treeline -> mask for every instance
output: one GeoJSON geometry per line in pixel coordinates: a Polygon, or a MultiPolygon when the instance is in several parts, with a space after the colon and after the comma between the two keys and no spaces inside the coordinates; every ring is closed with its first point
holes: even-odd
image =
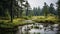
{"type": "Polygon", "coordinates": [[[38,7],[34,7],[33,10],[34,16],[39,16],[43,15],[48,16],[46,15],[51,14],[58,15],[58,13],[57,9],[54,8],[54,4],[52,2],[49,7],[45,1],[43,8],[38,7]]]}
{"type": "Polygon", "coordinates": [[[46,15],[51,14],[58,15],[60,18],[60,0],[58,0],[57,4],[56,2],[57,6],[57,9],[54,8],[54,4],[52,2],[49,7],[45,1],[44,5],[42,9],[39,7],[34,7],[33,10],[31,8],[28,2],[29,1],[23,0],[0,0],[0,18],[3,17],[11,18],[11,22],[13,18],[16,18],[24,16],[42,16],[40,15],[48,16],[46,15]]]}

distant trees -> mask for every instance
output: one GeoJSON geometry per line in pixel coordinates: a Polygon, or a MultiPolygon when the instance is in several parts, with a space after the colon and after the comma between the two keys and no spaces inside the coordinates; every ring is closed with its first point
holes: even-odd
{"type": "Polygon", "coordinates": [[[33,8],[33,12],[34,14],[32,15],[37,16],[37,8],[35,7],[33,8]]]}
{"type": "Polygon", "coordinates": [[[35,6],[33,9],[34,16],[40,16],[41,11],[39,6],[37,9],[35,6]]]}
{"type": "Polygon", "coordinates": [[[33,10],[34,16],[41,16],[42,15],[47,16],[48,14],[52,14],[57,15],[57,11],[54,7],[54,4],[52,2],[49,7],[45,1],[43,8],[38,7],[34,7],[33,10]]]}
{"type": "Polygon", "coordinates": [[[37,16],[41,16],[40,15],[41,10],[39,6],[37,9],[37,16]]]}
{"type": "Polygon", "coordinates": [[[49,8],[47,4],[45,2],[44,5],[42,9],[39,8],[41,7],[36,8],[34,7],[33,9],[35,17],[36,16],[45,15],[46,17],[49,12],[49,8]]]}

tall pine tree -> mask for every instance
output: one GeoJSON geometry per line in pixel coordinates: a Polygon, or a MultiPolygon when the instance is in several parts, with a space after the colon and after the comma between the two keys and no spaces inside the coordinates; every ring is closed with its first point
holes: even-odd
{"type": "Polygon", "coordinates": [[[53,6],[53,3],[51,3],[49,9],[49,13],[54,14],[55,14],[55,10],[53,6]]]}
{"type": "Polygon", "coordinates": [[[49,9],[49,8],[47,4],[46,3],[45,1],[43,8],[42,7],[42,11],[44,15],[44,16],[48,16],[46,15],[50,12],[48,11],[49,9]]]}
{"type": "Polygon", "coordinates": [[[59,19],[60,22],[60,0],[58,0],[57,5],[57,7],[59,19]]]}

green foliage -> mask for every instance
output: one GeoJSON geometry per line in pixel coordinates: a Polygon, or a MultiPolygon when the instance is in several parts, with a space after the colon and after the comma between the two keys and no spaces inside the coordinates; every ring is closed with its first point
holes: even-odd
{"type": "Polygon", "coordinates": [[[40,8],[41,7],[38,7],[37,12],[37,16],[40,16],[41,11],[40,8]]]}
{"type": "MultiPolygon", "coordinates": [[[[52,13],[55,13],[55,8],[54,10],[53,4],[50,4],[50,8],[45,2],[43,8],[42,7],[42,12],[39,6],[38,8],[34,7],[33,10],[31,8],[28,2],[29,1],[21,0],[18,1],[14,0],[0,0],[0,27],[3,28],[13,28],[19,25],[31,24],[24,21],[27,20],[31,20],[36,21],[31,23],[39,22],[43,22],[50,21],[54,22],[54,23],[58,21],[58,18],[56,18],[59,16],[60,19],[60,0],[57,2],[57,6],[58,4],[57,8],[58,7],[57,11],[58,9],[58,15],[57,17],[52,13]],[[18,5],[18,3],[19,1],[21,6],[18,5]],[[41,14],[45,15],[45,16],[39,16],[41,15],[43,15],[41,14]],[[24,4],[22,3],[26,2],[26,4],[24,4]],[[10,22],[13,20],[13,23],[10,22]],[[46,16],[48,18],[46,18],[44,17],[46,16]],[[20,16],[21,18],[19,18],[20,16]],[[25,7],[22,7],[23,6],[25,7]],[[27,8],[27,9],[26,10],[26,8],[27,8]],[[50,13],[50,14],[49,15],[49,13],[50,13]],[[53,15],[52,16],[52,14],[53,14],[53,15]],[[24,17],[22,17],[22,16],[23,16],[24,17]]],[[[35,26],[35,28],[40,28],[36,26],[35,26]]],[[[11,34],[13,34],[12,31],[11,34]]],[[[41,34],[39,33],[38,33],[36,34],[41,34]]]]}
{"type": "Polygon", "coordinates": [[[0,23],[0,27],[3,28],[13,28],[15,25],[12,23],[5,23],[5,21],[1,22],[0,23]]]}
{"type": "Polygon", "coordinates": [[[27,20],[30,18],[27,16],[22,17],[27,20]]]}
{"type": "Polygon", "coordinates": [[[59,19],[60,22],[60,0],[58,0],[57,5],[57,7],[59,19]]]}
{"type": "Polygon", "coordinates": [[[26,16],[31,16],[32,15],[31,11],[32,11],[29,3],[26,1],[27,6],[25,7],[27,8],[26,11],[26,16]]]}
{"type": "Polygon", "coordinates": [[[37,22],[41,23],[39,22],[44,22],[49,21],[47,22],[51,21],[55,23],[57,23],[58,19],[59,18],[54,15],[50,14],[46,16],[48,17],[47,18],[44,16],[33,16],[32,19],[33,21],[37,22]]]}
{"type": "Polygon", "coordinates": [[[34,7],[33,9],[33,15],[36,16],[40,16],[41,11],[39,6],[38,8],[34,7]]]}
{"type": "Polygon", "coordinates": [[[57,12],[55,11],[55,8],[53,7],[54,5],[53,3],[51,3],[49,8],[49,13],[51,13],[51,14],[56,14],[57,12]],[[56,12],[56,13],[55,13],[56,12]]]}
{"type": "Polygon", "coordinates": [[[47,17],[48,12],[49,13],[48,9],[49,9],[48,5],[46,3],[45,1],[42,11],[45,17],[46,15],[47,17]]]}

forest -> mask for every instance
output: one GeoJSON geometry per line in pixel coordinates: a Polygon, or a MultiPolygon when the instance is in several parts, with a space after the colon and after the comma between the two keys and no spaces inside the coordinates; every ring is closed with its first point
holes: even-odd
{"type": "MultiPolygon", "coordinates": [[[[59,0],[55,3],[57,5],[56,7],[58,8],[55,8],[53,3],[50,4],[50,6],[48,6],[48,4],[46,2],[44,2],[44,5],[43,8],[40,8],[40,6],[37,7],[34,7],[33,10],[30,5],[29,2],[27,0],[0,0],[0,33],[3,34],[5,33],[5,34],[15,34],[15,33],[12,33],[12,32],[16,32],[18,30],[18,26],[22,26],[27,24],[33,24],[33,23],[43,23],[46,24],[49,23],[49,24],[59,24],[59,26],[60,26],[60,0],[59,0]],[[8,30],[11,29],[11,30],[8,30]],[[3,32],[5,32],[3,33],[3,32]],[[6,30],[7,30],[7,31],[6,30]],[[10,31],[11,31],[11,32],[10,31]],[[8,32],[8,33],[7,32],[8,32]],[[10,33],[9,32],[10,32],[10,33]]],[[[60,27],[59,30],[60,30],[60,27]]],[[[22,33],[21,34],[22,34],[22,33]]],[[[28,33],[27,34],[28,34],[28,33]]]]}

